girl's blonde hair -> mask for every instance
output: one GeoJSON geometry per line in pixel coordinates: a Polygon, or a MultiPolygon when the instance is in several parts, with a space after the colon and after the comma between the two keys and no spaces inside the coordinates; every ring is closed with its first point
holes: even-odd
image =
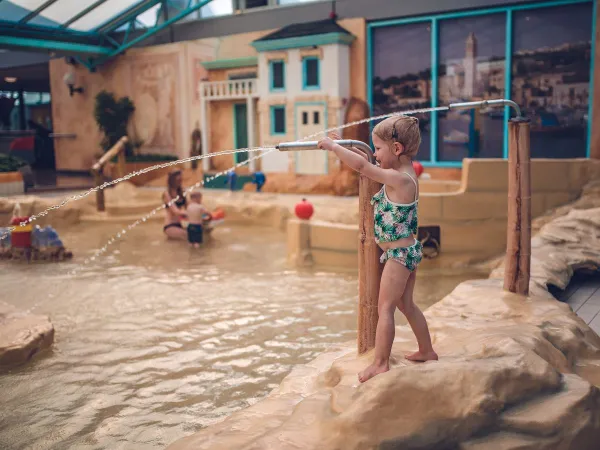
{"type": "Polygon", "coordinates": [[[419,121],[416,117],[408,116],[401,116],[399,117],[390,117],[377,124],[373,129],[373,133],[382,140],[389,143],[398,142],[403,145],[405,151],[401,154],[411,157],[416,156],[421,142],[421,138],[419,126],[419,121]]]}

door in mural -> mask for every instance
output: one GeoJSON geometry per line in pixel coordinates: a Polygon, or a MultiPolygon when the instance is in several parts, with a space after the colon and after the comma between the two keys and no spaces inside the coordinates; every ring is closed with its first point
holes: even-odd
{"type": "MultiPolygon", "coordinates": [[[[248,147],[248,138],[247,115],[247,106],[244,102],[243,104],[234,104],[234,143],[235,149],[246,148],[248,147]]],[[[236,164],[248,160],[248,152],[242,152],[234,154],[236,164]]]]}
{"type": "MultiPolygon", "coordinates": [[[[296,109],[296,135],[297,139],[301,139],[307,136],[317,133],[326,129],[325,105],[321,104],[297,104],[296,109]]],[[[296,153],[296,173],[301,174],[327,174],[327,152],[323,151],[303,151],[296,153]]],[[[310,139],[315,140],[322,136],[316,136],[315,138],[310,139]]]]}

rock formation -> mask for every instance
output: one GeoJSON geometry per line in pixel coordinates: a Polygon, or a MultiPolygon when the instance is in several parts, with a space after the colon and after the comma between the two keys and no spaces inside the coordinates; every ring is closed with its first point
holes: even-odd
{"type": "Polygon", "coordinates": [[[390,371],[360,385],[355,374],[371,361],[372,352],[357,358],[354,342],[335,348],[308,364],[296,367],[277,389],[264,400],[200,432],[173,443],[169,450],[206,449],[266,450],[305,449],[463,449],[467,450],[522,449],[597,449],[600,439],[600,339],[568,306],[556,300],[546,289],[550,283],[564,289],[576,268],[596,269],[600,263],[600,210],[598,185],[586,187],[583,198],[567,209],[558,208],[553,217],[542,217],[536,226],[539,232],[532,242],[532,272],[530,296],[526,298],[502,291],[502,266],[494,271],[489,279],[462,283],[449,295],[426,311],[439,361],[422,364],[410,363],[403,358],[404,353],[415,349],[414,337],[407,327],[398,327],[392,353],[393,361],[390,371]]]}
{"type": "Polygon", "coordinates": [[[52,345],[54,338],[54,327],[46,316],[32,315],[20,311],[4,302],[0,302],[0,370],[25,363],[42,350],[48,348],[52,345]]]}

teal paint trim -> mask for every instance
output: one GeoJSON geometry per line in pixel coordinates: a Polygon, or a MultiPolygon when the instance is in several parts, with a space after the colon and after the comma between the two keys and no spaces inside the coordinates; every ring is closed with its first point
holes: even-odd
{"type": "Polygon", "coordinates": [[[222,59],[211,61],[207,61],[201,62],[202,66],[208,70],[223,69],[227,69],[244,67],[257,66],[258,64],[258,57],[245,57],[243,58],[226,59],[222,59]]]}
{"type": "Polygon", "coordinates": [[[583,3],[590,3],[595,0],[555,0],[552,1],[522,5],[516,5],[483,9],[476,9],[468,11],[452,13],[443,13],[426,16],[419,16],[401,19],[394,19],[376,22],[369,24],[373,28],[415,23],[426,22],[435,18],[439,20],[469,17],[499,13],[505,13],[508,11],[528,10],[556,6],[562,6],[583,3]]]}
{"type": "MultiPolygon", "coordinates": [[[[373,25],[369,23],[367,24],[366,43],[366,59],[367,63],[366,80],[367,101],[369,109],[369,117],[373,117],[374,113],[373,106],[373,25]]],[[[367,142],[371,148],[375,148],[372,141],[372,133],[374,126],[372,119],[369,123],[369,142],[367,142]]]]}
{"type": "MultiPolygon", "coordinates": [[[[234,103],[233,106],[232,110],[233,114],[233,132],[234,144],[234,148],[237,149],[239,148],[238,136],[237,131],[237,120],[236,109],[241,106],[246,106],[246,103],[234,103]]],[[[234,163],[237,164],[239,163],[239,153],[235,153],[233,154],[234,158],[234,163]]],[[[248,115],[248,110],[247,113],[248,115]]]]}
{"type": "Polygon", "coordinates": [[[285,105],[270,105],[270,136],[285,136],[287,133],[287,118],[285,112],[285,105]],[[275,127],[275,111],[281,109],[284,113],[284,132],[275,132],[274,125],[275,127]]]}
{"type": "Polygon", "coordinates": [[[45,39],[36,39],[7,36],[0,36],[0,47],[4,46],[11,47],[60,51],[88,54],[93,54],[106,55],[110,54],[113,50],[112,48],[85,44],[60,41],[56,41],[45,39]]]}
{"type": "Polygon", "coordinates": [[[423,161],[419,160],[419,162],[424,166],[422,167],[443,168],[462,168],[462,161],[438,161],[434,162],[428,161],[423,161]]]}
{"type": "MultiPolygon", "coordinates": [[[[508,10],[506,14],[505,41],[505,91],[504,98],[511,100],[512,90],[512,58],[513,44],[512,46],[513,38],[513,16],[512,11],[508,10]]],[[[503,143],[503,158],[507,159],[509,154],[508,127],[508,122],[510,118],[510,106],[504,106],[503,143]]]]}
{"type": "MultiPolygon", "coordinates": [[[[373,26],[369,23],[367,26],[366,46],[367,72],[366,70],[367,93],[367,101],[369,108],[369,113],[371,118],[373,115],[373,74],[373,26]]],[[[373,125],[371,120],[369,123],[372,132],[373,125]]]]}
{"type": "Polygon", "coordinates": [[[19,24],[16,22],[7,21],[0,18],[0,33],[12,34],[10,32],[16,30],[33,34],[38,34],[42,38],[50,38],[57,39],[58,37],[71,38],[90,38],[101,39],[105,36],[97,32],[81,31],[73,29],[62,29],[62,28],[44,25],[32,24],[19,24]]]}
{"type": "Polygon", "coordinates": [[[590,60],[590,71],[589,92],[588,117],[587,142],[586,157],[590,159],[591,153],[591,143],[593,119],[593,114],[594,84],[595,54],[596,50],[597,16],[597,1],[594,1],[593,5],[592,30],[590,60]]]}
{"type": "Polygon", "coordinates": [[[286,64],[284,60],[270,60],[269,63],[269,92],[285,92],[286,88],[286,64]],[[274,88],[274,76],[273,65],[276,63],[281,63],[283,66],[283,87],[279,88],[274,88]]]}
{"type": "MultiPolygon", "coordinates": [[[[298,107],[305,106],[324,106],[324,130],[328,129],[329,126],[328,121],[328,106],[326,102],[320,101],[313,102],[296,102],[294,106],[294,119],[295,137],[296,141],[302,138],[298,136],[298,107]]],[[[329,175],[329,159],[327,156],[325,159],[325,173],[329,175]]],[[[294,160],[296,173],[297,173],[298,157],[298,152],[295,152],[294,160]]],[[[304,138],[304,136],[301,137],[304,138]]]]}
{"type": "MultiPolygon", "coordinates": [[[[439,94],[438,90],[439,46],[439,27],[438,20],[434,18],[431,22],[431,107],[437,107],[439,94]]],[[[432,111],[430,114],[431,121],[430,160],[433,163],[437,162],[439,146],[438,139],[439,132],[438,125],[438,116],[437,111],[432,111]]]]}
{"type": "MultiPolygon", "coordinates": [[[[203,178],[204,181],[203,190],[207,189],[224,190],[230,190],[227,177],[219,177],[213,178],[216,172],[210,171],[212,172],[204,173],[203,178]]],[[[252,182],[253,175],[247,175],[242,173],[238,173],[236,183],[234,189],[235,191],[239,191],[243,190],[245,184],[252,182]]]]}
{"type": "Polygon", "coordinates": [[[255,41],[250,44],[258,51],[262,52],[306,47],[319,46],[336,43],[350,45],[356,38],[355,36],[344,33],[326,33],[322,34],[289,38],[261,41],[255,41]]]}
{"type": "Polygon", "coordinates": [[[302,91],[313,90],[320,90],[321,74],[321,67],[320,58],[313,56],[307,56],[302,59],[302,69],[303,73],[302,86],[302,91]],[[317,85],[308,85],[307,82],[308,77],[307,64],[308,61],[317,61],[317,81],[318,81],[317,85]]]}

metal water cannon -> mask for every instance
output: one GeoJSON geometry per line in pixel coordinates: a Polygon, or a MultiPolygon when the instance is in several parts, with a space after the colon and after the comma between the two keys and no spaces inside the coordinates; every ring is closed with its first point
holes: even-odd
{"type": "MultiPolygon", "coordinates": [[[[347,139],[345,140],[334,140],[335,143],[356,153],[366,158],[370,162],[374,164],[375,163],[375,159],[373,151],[369,145],[361,141],[347,139]]],[[[313,151],[317,150],[324,151],[318,147],[318,141],[295,141],[289,142],[280,143],[276,148],[280,151],[313,151]]]]}

